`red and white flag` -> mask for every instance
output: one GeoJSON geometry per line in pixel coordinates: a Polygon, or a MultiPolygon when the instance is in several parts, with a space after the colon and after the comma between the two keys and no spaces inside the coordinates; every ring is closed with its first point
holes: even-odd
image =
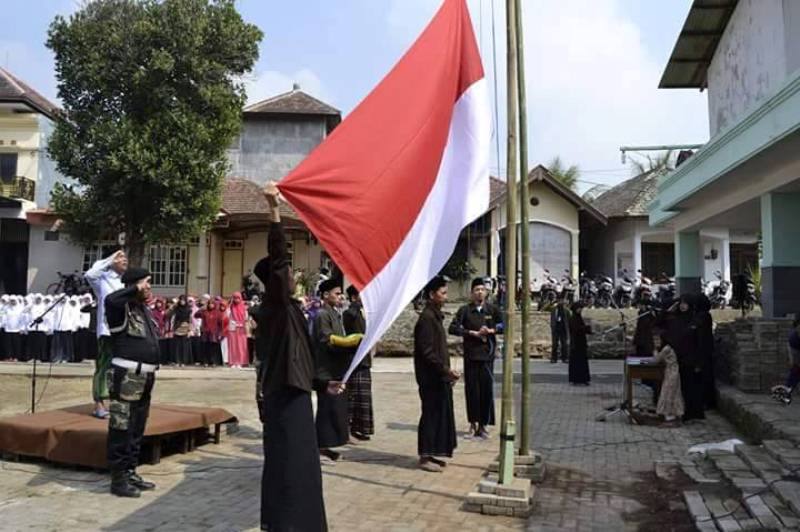
{"type": "Polygon", "coordinates": [[[492,126],[487,84],[465,0],[445,0],[437,15],[395,67],[323,143],[278,185],[282,194],[348,278],[360,290],[366,316],[366,333],[345,380],[418,292],[441,270],[453,251],[463,228],[486,212],[489,205],[489,163],[492,126]]]}

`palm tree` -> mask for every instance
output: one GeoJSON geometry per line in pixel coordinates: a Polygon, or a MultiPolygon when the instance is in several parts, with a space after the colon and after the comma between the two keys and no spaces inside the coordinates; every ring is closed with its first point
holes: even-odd
{"type": "Polygon", "coordinates": [[[631,158],[630,162],[633,176],[636,176],[655,171],[672,171],[675,167],[675,154],[674,149],[659,153],[653,156],[649,155],[644,155],[645,159],[637,159],[631,158]]]}
{"type": "Polygon", "coordinates": [[[576,165],[572,165],[568,167],[561,160],[560,156],[555,156],[548,166],[548,170],[553,177],[567,187],[571,189],[574,189],[580,177],[580,168],[576,165]]]}

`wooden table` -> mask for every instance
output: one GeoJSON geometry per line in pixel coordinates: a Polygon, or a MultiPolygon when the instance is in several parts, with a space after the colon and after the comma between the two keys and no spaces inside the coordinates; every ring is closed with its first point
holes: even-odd
{"type": "Polygon", "coordinates": [[[624,370],[625,382],[625,404],[628,412],[632,412],[633,402],[633,379],[663,381],[664,375],[664,366],[660,364],[650,362],[648,358],[628,357],[625,360],[624,370]]]}

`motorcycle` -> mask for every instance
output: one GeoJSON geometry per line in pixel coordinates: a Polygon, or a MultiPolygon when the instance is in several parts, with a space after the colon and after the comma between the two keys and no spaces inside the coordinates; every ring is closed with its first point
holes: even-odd
{"type": "Polygon", "coordinates": [[[579,293],[581,302],[583,303],[585,307],[589,308],[593,307],[597,298],[598,289],[594,280],[585,271],[581,273],[579,282],[580,286],[580,291],[579,293]]]}
{"type": "Polygon", "coordinates": [[[539,291],[539,297],[538,310],[543,311],[549,306],[555,303],[558,297],[559,289],[559,283],[546,268],[544,271],[544,278],[539,291]]]}
{"type": "Polygon", "coordinates": [[[659,305],[662,309],[667,309],[671,307],[675,301],[677,289],[676,288],[676,284],[674,278],[669,277],[665,272],[662,272],[659,277],[657,283],[660,287],[657,293],[657,298],[659,305]]]}
{"type": "Polygon", "coordinates": [[[704,284],[704,293],[708,298],[713,308],[724,309],[727,305],[727,297],[730,287],[730,283],[723,278],[720,271],[715,271],[714,274],[717,279],[704,284]]]}
{"type": "Polygon", "coordinates": [[[608,308],[612,305],[613,289],[613,280],[607,276],[602,274],[597,276],[596,280],[597,292],[595,301],[595,305],[600,308],[608,308]]]}
{"type": "Polygon", "coordinates": [[[638,270],[635,287],[633,294],[632,302],[634,306],[645,305],[649,305],[652,301],[652,280],[642,274],[642,270],[638,270]]]}
{"type": "Polygon", "coordinates": [[[629,276],[627,269],[623,269],[621,280],[614,291],[613,300],[614,305],[618,308],[627,308],[631,306],[634,281],[629,276]]]}
{"type": "Polygon", "coordinates": [[[559,294],[569,303],[573,303],[574,296],[576,289],[576,283],[575,279],[571,277],[571,273],[569,269],[565,269],[559,284],[559,294]]]}

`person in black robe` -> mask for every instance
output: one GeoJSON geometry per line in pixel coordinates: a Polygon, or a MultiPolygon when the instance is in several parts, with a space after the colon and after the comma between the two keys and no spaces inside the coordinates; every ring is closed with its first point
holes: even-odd
{"type": "MultiPolygon", "coordinates": [[[[319,376],[326,380],[341,381],[352,359],[352,350],[337,346],[337,341],[346,337],[342,316],[339,310],[340,297],[342,293],[339,279],[329,279],[320,284],[320,291],[324,305],[315,319],[313,330],[313,340],[315,344],[319,376]]],[[[317,393],[317,410],[315,422],[319,449],[323,459],[337,461],[341,454],[332,449],[348,444],[349,436],[348,401],[346,395],[332,395],[322,391],[317,393]]]]}
{"type": "Polygon", "coordinates": [[[448,330],[450,334],[463,338],[464,369],[464,378],[467,416],[472,436],[483,439],[489,438],[487,427],[495,424],[494,385],[494,362],[497,342],[496,335],[504,324],[500,310],[486,301],[487,292],[484,278],[477,278],[472,281],[471,288],[472,301],[458,310],[448,330]]]}
{"type": "Polygon", "coordinates": [[[451,369],[443,318],[442,308],[447,299],[447,278],[437,275],[425,288],[426,304],[419,317],[414,330],[414,359],[415,375],[418,386],[422,410],[418,428],[418,451],[420,468],[429,472],[441,472],[447,463],[436,457],[451,457],[457,443],[453,405],[452,387],[461,376],[458,371],[451,369]]]}
{"type": "Polygon", "coordinates": [[[693,321],[695,296],[686,294],[681,296],[678,305],[677,314],[671,317],[667,323],[665,337],[676,352],[679,368],[682,394],[684,399],[685,409],[683,421],[689,421],[695,419],[704,419],[702,377],[702,360],[698,351],[697,330],[696,325],[693,321]]]}
{"type": "MultiPolygon", "coordinates": [[[[372,396],[372,381],[371,376],[372,352],[366,354],[352,373],[347,384],[348,405],[351,435],[357,439],[364,441],[369,440],[374,432],[374,418],[372,396]]],[[[363,307],[358,289],[352,285],[347,288],[347,294],[351,304],[343,314],[343,322],[346,334],[366,334],[366,321],[363,307]]]]}
{"type": "Polygon", "coordinates": [[[328,530],[322,488],[320,460],[311,399],[311,389],[326,389],[331,394],[340,394],[345,389],[340,382],[325,382],[317,378],[312,340],[300,303],[292,298],[294,291],[294,280],[278,206],[278,190],[274,183],[268,183],[263,190],[272,214],[268,240],[268,255],[257,263],[253,271],[265,287],[266,293],[259,310],[256,342],[259,361],[258,385],[256,393],[263,429],[264,464],[261,491],[261,529],[279,532],[286,531],[318,532],[328,530]]]}
{"type": "Polygon", "coordinates": [[[560,355],[561,362],[566,364],[569,351],[569,322],[570,318],[568,309],[566,303],[562,297],[556,304],[551,311],[550,319],[552,347],[551,350],[551,363],[557,363],[560,355]]]}
{"type": "Polygon", "coordinates": [[[699,294],[695,302],[695,310],[692,322],[696,332],[698,354],[702,365],[701,372],[703,404],[706,409],[714,408],[716,404],[716,394],[714,370],[714,350],[713,319],[711,315],[711,303],[705,294],[699,294]]]}
{"type": "MultiPolygon", "coordinates": [[[[645,358],[653,357],[656,352],[654,330],[656,326],[658,318],[653,307],[645,304],[639,304],[638,311],[633,338],[634,356],[645,358]]],[[[651,388],[653,392],[653,400],[654,404],[658,404],[661,384],[660,380],[650,379],[643,379],[642,384],[651,388]]]]}
{"type": "Polygon", "coordinates": [[[587,335],[592,333],[591,328],[585,322],[582,315],[583,305],[580,301],[573,304],[569,323],[570,339],[570,351],[568,371],[568,379],[571,384],[576,384],[589,385],[591,380],[588,359],[588,344],[587,335]]]}

